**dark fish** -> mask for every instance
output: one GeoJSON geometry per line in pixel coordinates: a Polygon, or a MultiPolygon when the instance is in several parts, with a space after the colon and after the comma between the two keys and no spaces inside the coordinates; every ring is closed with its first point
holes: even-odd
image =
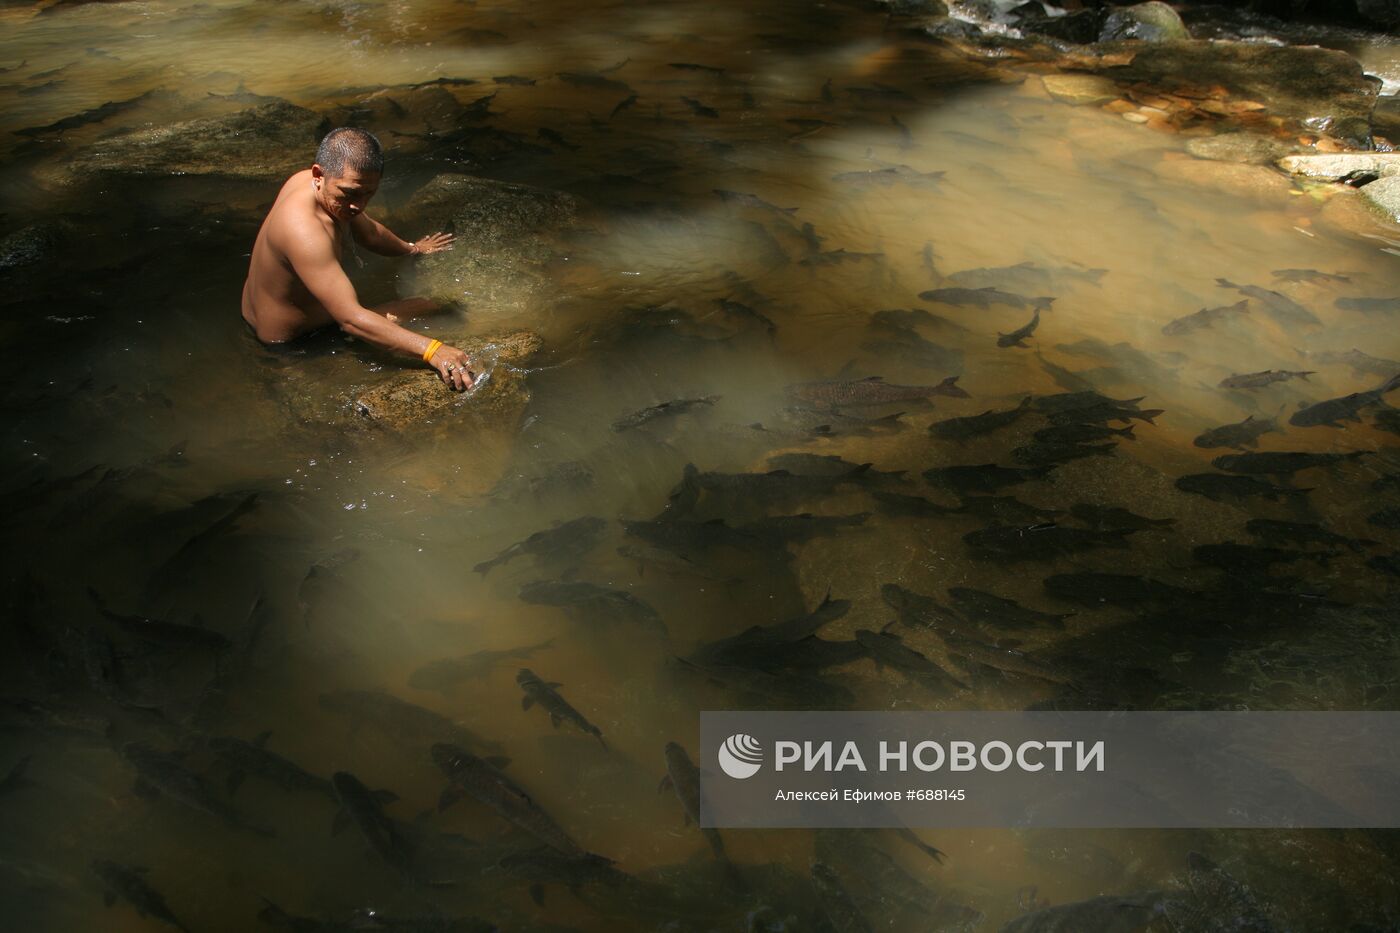
{"type": "Polygon", "coordinates": [[[179,764],[175,758],[141,743],[127,743],[120,748],[120,755],[138,774],[135,790],[139,796],[151,797],[162,794],[186,807],[217,817],[233,827],[250,831],[265,837],[276,835],[272,829],[251,823],[235,809],[214,796],[199,777],[179,764]]]}
{"type": "Polygon", "coordinates": [[[622,521],[625,534],[640,539],[657,548],[682,555],[699,554],[719,548],[750,550],[762,547],[764,543],[750,535],[728,526],[722,518],[704,522],[669,519],[650,521],[622,521]]]}
{"type": "Polygon", "coordinates": [[[1044,588],[1049,595],[1062,600],[1093,607],[1101,605],[1130,606],[1146,602],[1175,602],[1189,592],[1178,587],[1134,575],[1091,572],[1074,573],[1053,575],[1042,580],[1044,588]]]}
{"type": "Polygon", "coordinates": [[[1010,333],[999,333],[999,338],[996,345],[1001,348],[1017,347],[1025,348],[1024,340],[1032,335],[1038,327],[1040,322],[1040,311],[1038,307],[1034,312],[1032,319],[1024,326],[1010,333]]]}
{"type": "Polygon", "coordinates": [[[1193,558],[1199,563],[1228,571],[1242,573],[1264,573],[1275,564],[1292,562],[1303,559],[1312,559],[1324,564],[1341,552],[1309,552],[1239,544],[1228,542],[1198,546],[1192,549],[1193,558]]]}
{"type": "Polygon", "coordinates": [[[1073,423],[1047,427],[1034,432],[1033,437],[1036,441],[1047,444],[1080,444],[1109,439],[1113,437],[1123,437],[1130,440],[1136,440],[1132,424],[1122,428],[1110,428],[1103,424],[1073,423]]]}
{"type": "Polygon", "coordinates": [[[1218,502],[1258,497],[1276,500],[1285,496],[1304,496],[1312,490],[1272,485],[1249,476],[1232,475],[1216,473],[1202,473],[1179,477],[1174,484],[1181,491],[1200,495],[1218,502]]]}
{"type": "Polygon", "coordinates": [[[577,621],[594,624],[629,623],[666,637],[667,630],[660,616],[652,606],[626,590],[612,589],[581,581],[537,581],[522,586],[517,596],[526,603],[559,607],[577,621]]]}
{"type": "Polygon", "coordinates": [[[675,658],[678,665],[734,692],[748,701],[757,700],[774,706],[801,709],[848,709],[855,701],[855,695],[843,685],[805,674],[790,672],[777,673],[734,664],[698,663],[687,659],[675,658]]]}
{"type": "Polygon", "coordinates": [[[1062,463],[1092,456],[1112,456],[1117,443],[1090,446],[1068,443],[1036,442],[1016,448],[1011,451],[1011,459],[1033,466],[1062,463]]]}
{"type": "Polygon", "coordinates": [[[582,855],[586,852],[560,828],[534,801],[526,791],[500,770],[508,761],[501,758],[480,758],[457,746],[440,742],[431,748],[432,759],[451,783],[439,797],[438,811],[444,810],[465,796],[469,796],[492,809],[509,822],[560,852],[572,855],[582,855]]]}
{"type": "Polygon", "coordinates": [[[1319,426],[1340,427],[1342,421],[1360,421],[1359,413],[1365,409],[1386,404],[1383,397],[1400,387],[1400,373],[1375,389],[1328,400],[1301,408],[1290,419],[1290,424],[1296,426],[1319,426]]]}
{"type": "Polygon", "coordinates": [[[1071,514],[1079,520],[1093,527],[1144,530],[1160,527],[1170,527],[1177,523],[1175,518],[1153,519],[1138,515],[1125,508],[1100,506],[1087,503],[1080,503],[1071,507],[1071,514]]]}
{"type": "Polygon", "coordinates": [[[1022,292],[1046,291],[1069,282],[1081,282],[1099,288],[1102,277],[1109,271],[1101,268],[1089,269],[1081,267],[1041,267],[1031,262],[1024,262],[1011,266],[978,268],[956,272],[948,276],[948,281],[953,285],[968,288],[999,287],[1022,292]]]}
{"type": "Polygon", "coordinates": [[[475,565],[474,571],[484,576],[493,568],[521,555],[528,554],[540,561],[559,563],[567,563],[579,560],[596,546],[608,522],[600,518],[585,516],[533,533],[523,540],[509,546],[492,559],[475,565]]]}
{"type": "Polygon", "coordinates": [[[1375,512],[1367,516],[1367,522],[1378,527],[1393,530],[1400,530],[1400,507],[1389,507],[1375,512]]]}
{"type": "Polygon", "coordinates": [[[957,627],[963,624],[963,620],[959,615],[929,596],[912,591],[893,583],[881,586],[881,599],[898,614],[898,622],[913,627],[929,628],[937,630],[943,626],[957,627]]]}
{"type": "Polygon", "coordinates": [[[686,104],[695,115],[708,118],[719,118],[719,112],[697,100],[687,97],[680,97],[681,101],[686,104]]]}
{"type": "Polygon", "coordinates": [[[744,207],[758,208],[769,210],[786,215],[791,215],[797,213],[798,207],[786,208],[778,207],[752,194],[720,189],[713,189],[715,194],[719,195],[726,203],[732,202],[744,207]]]}
{"type": "Polygon", "coordinates": [[[530,670],[522,668],[518,673],[516,680],[524,692],[521,709],[528,710],[537,702],[548,714],[553,725],[556,729],[562,720],[572,723],[584,732],[595,736],[603,746],[607,748],[600,729],[589,721],[571,705],[560,696],[555,689],[563,684],[551,682],[544,682],[530,670]]]}
{"type": "Polygon", "coordinates": [[[1349,283],[1351,279],[1346,275],[1322,272],[1317,270],[1291,268],[1285,269],[1273,270],[1271,274],[1276,278],[1289,282],[1326,282],[1349,283]]]}
{"type": "MultiPolygon", "coordinates": [[[[700,790],[700,772],[683,747],[673,741],[666,744],[665,751],[667,773],[660,783],[659,790],[671,789],[681,804],[684,812],[686,825],[694,824],[700,828],[701,795],[700,790]]],[[[716,857],[722,859],[727,858],[719,831],[712,828],[701,828],[701,831],[716,857]]]]}
{"type": "Polygon", "coordinates": [[[336,772],[331,779],[333,790],[340,807],[333,821],[332,833],[337,835],[350,825],[355,826],[372,850],[387,864],[406,877],[412,878],[416,875],[415,856],[416,847],[394,820],[383,813],[383,806],[398,799],[397,795],[385,790],[371,791],[355,776],[347,772],[336,772]]]}
{"type": "Polygon", "coordinates": [[[386,693],[356,690],[345,690],[321,695],[320,702],[323,708],[349,717],[354,728],[368,723],[398,741],[424,745],[442,741],[467,746],[489,754],[501,752],[499,743],[484,739],[463,726],[434,711],[412,704],[386,693]]]}
{"type": "Polygon", "coordinates": [[[671,400],[633,412],[612,423],[612,427],[615,433],[638,427],[660,417],[671,417],[685,413],[701,407],[712,407],[721,397],[717,395],[703,397],[671,400]]]}
{"type": "Polygon", "coordinates": [[[1219,287],[1233,289],[1241,294],[1259,301],[1266,311],[1280,323],[1292,325],[1321,326],[1321,321],[1311,312],[1290,298],[1278,292],[1253,285],[1240,286],[1222,278],[1217,278],[1216,282],[1219,287]]]}
{"type": "Polygon", "coordinates": [[[562,461],[551,465],[539,472],[531,474],[515,474],[504,479],[489,492],[494,497],[502,496],[513,499],[526,494],[537,500],[561,494],[581,494],[593,486],[594,477],[591,468],[581,461],[562,461]]]}
{"type": "Polygon", "coordinates": [[[1055,395],[1035,397],[1032,406],[1037,410],[1050,415],[1101,408],[1138,409],[1138,404],[1144,397],[1128,399],[1113,399],[1092,390],[1084,390],[1061,393],[1055,395]]]}
{"type": "Polygon", "coordinates": [[[878,331],[879,336],[865,341],[860,345],[861,349],[876,355],[882,360],[894,360],[927,369],[944,371],[963,368],[963,350],[950,348],[926,339],[911,329],[895,331],[878,331]]]}
{"type": "Polygon", "coordinates": [[[1249,301],[1247,298],[1231,305],[1201,309],[1191,314],[1175,319],[1162,327],[1162,334],[1169,336],[1183,336],[1208,328],[1232,315],[1247,313],[1249,301]]]}
{"type": "Polygon", "coordinates": [[[820,605],[811,612],[768,626],[751,626],[739,634],[700,645],[689,659],[694,663],[724,665],[739,664],[750,658],[755,648],[794,644],[814,635],[820,628],[844,616],[852,605],[846,600],[833,600],[829,593],[820,605]]]}
{"type": "Polygon", "coordinates": [[[1128,548],[1127,536],[1134,533],[1134,529],[1115,529],[1105,530],[1072,528],[1051,523],[1025,526],[995,526],[971,532],[963,536],[964,542],[971,548],[973,556],[981,559],[1022,560],[1045,560],[1098,547],[1128,548]]]}
{"type": "Polygon", "coordinates": [[[717,76],[725,74],[725,69],[713,66],[693,63],[683,63],[668,63],[668,67],[679,70],[702,71],[717,76]]]}
{"type": "Polygon", "coordinates": [[[957,306],[970,306],[989,308],[995,305],[1004,305],[1020,309],[1033,308],[1040,311],[1049,311],[1055,298],[1045,296],[1030,298],[991,287],[974,289],[953,287],[930,290],[919,293],[918,297],[922,300],[957,306]]]}
{"type": "Polygon", "coordinates": [[[1156,891],[1124,896],[1104,895],[1081,901],[1048,907],[1025,914],[1008,922],[1001,927],[999,933],[1080,933],[1087,930],[1096,933],[1140,933],[1155,918],[1162,914],[1166,893],[1156,891]]]}
{"type": "Polygon", "coordinates": [[[764,499],[771,505],[790,499],[829,494],[839,486],[859,482],[872,465],[861,464],[847,473],[829,476],[796,474],[786,470],[775,470],[762,473],[738,473],[698,472],[692,465],[688,465],[684,480],[698,485],[701,489],[719,496],[764,499]]]}
{"type": "Polygon", "coordinates": [[[724,656],[717,661],[700,663],[717,663],[767,672],[789,671],[799,673],[816,672],[826,668],[851,663],[865,658],[868,654],[858,642],[846,640],[840,641],[827,640],[812,635],[793,641],[768,642],[759,637],[749,641],[741,640],[725,651],[724,656]]]}
{"type": "MultiPolygon", "coordinates": [[[[956,916],[961,909],[901,866],[899,862],[876,842],[884,831],[855,829],[823,829],[816,832],[814,852],[818,860],[855,876],[870,893],[871,899],[909,909],[921,915],[921,928],[931,931],[971,930],[977,922],[968,915],[956,916]]],[[[945,854],[926,844],[905,827],[897,826],[889,831],[941,864],[945,854]]]]}
{"type": "Polygon", "coordinates": [[[105,717],[96,716],[75,708],[52,707],[23,697],[0,697],[0,727],[11,729],[30,729],[52,733],[71,733],[101,736],[107,734],[113,724],[105,717]]]}
{"type": "Polygon", "coordinates": [[[147,869],[129,867],[101,858],[92,860],[91,869],[100,877],[107,889],[103,902],[110,908],[120,898],[132,905],[141,917],[151,917],[179,930],[189,933],[189,928],[177,919],[166,903],[163,896],[147,883],[142,876],[147,869]]]}
{"type": "Polygon", "coordinates": [[[957,511],[962,514],[971,515],[989,521],[1013,524],[1033,524],[1054,520],[1065,513],[1061,510],[1038,508],[1020,501],[1014,497],[982,495],[978,496],[965,496],[960,493],[961,505],[957,511]]]}
{"type": "Polygon", "coordinates": [[[951,418],[932,423],[928,429],[931,436],[946,440],[962,440],[981,436],[1011,425],[1029,410],[1032,400],[1028,395],[1019,405],[1014,408],[999,411],[989,410],[977,415],[951,418]]]}
{"type": "Polygon", "coordinates": [[[484,677],[501,661],[515,659],[529,659],[535,653],[551,646],[553,638],[536,644],[503,650],[483,650],[461,657],[441,659],[430,663],[414,671],[409,678],[408,684],[416,689],[446,691],[452,686],[465,680],[484,677]]]}
{"type": "Polygon", "coordinates": [[[818,902],[829,925],[837,933],[873,933],[874,929],[843,884],[835,870],[821,862],[815,860],[811,867],[811,874],[818,897],[818,902]]]}
{"type": "Polygon", "coordinates": [[[1258,419],[1251,415],[1240,422],[1216,427],[1207,430],[1195,438],[1193,442],[1196,447],[1207,449],[1225,447],[1237,449],[1257,447],[1259,437],[1266,433],[1279,432],[1278,424],[1274,418],[1258,419]]]}
{"type": "Polygon", "coordinates": [[[800,260],[799,265],[810,266],[838,265],[848,262],[857,262],[865,260],[875,260],[884,258],[884,254],[879,252],[860,252],[838,249],[833,251],[819,252],[800,260]]]}
{"type": "Polygon", "coordinates": [[[922,473],[923,477],[930,485],[950,490],[956,493],[994,493],[1004,487],[1048,477],[1054,468],[1053,464],[1025,469],[999,466],[994,464],[977,465],[960,465],[930,468],[922,473]]]}
{"type": "Polygon", "coordinates": [[[913,147],[915,144],[910,130],[895,115],[891,114],[890,117],[891,123],[895,128],[899,134],[899,148],[906,150],[913,147]]]}
{"type": "Polygon", "coordinates": [[[613,119],[620,113],[628,109],[637,102],[639,98],[637,94],[632,94],[619,102],[610,112],[609,119],[613,119]]]}
{"type": "Polygon", "coordinates": [[[493,82],[498,84],[514,86],[535,86],[536,79],[521,76],[509,75],[505,76],[496,76],[492,78],[493,82]]]}
{"type": "Polygon", "coordinates": [[[274,784],[289,792],[316,791],[333,797],[330,781],[310,773],[283,757],[267,750],[265,746],[271,735],[271,731],[264,731],[250,743],[234,737],[212,737],[205,742],[206,746],[229,770],[226,782],[227,793],[232,797],[249,773],[274,784]]]}
{"type": "Polygon", "coordinates": [[[851,184],[861,186],[874,185],[882,187],[889,187],[899,180],[899,172],[893,167],[878,169],[871,169],[839,173],[830,177],[832,181],[844,184],[851,184]]]}
{"type": "Polygon", "coordinates": [[[770,318],[746,304],[728,299],[716,299],[716,303],[724,314],[738,321],[748,324],[755,324],[770,334],[776,333],[777,326],[770,318]]]}
{"type": "Polygon", "coordinates": [[[544,904],[544,884],[561,884],[576,892],[585,885],[600,884],[613,888],[630,886],[631,877],[613,867],[613,861],[602,856],[590,853],[579,856],[566,855],[548,847],[507,855],[500,860],[495,868],[510,877],[529,882],[531,896],[537,905],[544,904]]]}
{"type": "Polygon", "coordinates": [[[872,490],[871,495],[884,507],[884,511],[891,514],[909,517],[939,517],[961,513],[960,509],[939,504],[922,497],[889,492],[882,490],[872,490]]]}
{"type": "Polygon", "coordinates": [[[571,143],[564,137],[560,134],[552,129],[542,127],[537,130],[537,135],[541,138],[552,144],[571,151],[575,151],[579,150],[579,146],[571,143]]]}
{"type": "Polygon", "coordinates": [[[794,429],[801,429],[804,434],[816,437],[855,436],[867,436],[885,433],[898,433],[906,426],[902,419],[905,412],[899,412],[879,417],[866,417],[852,415],[829,409],[816,409],[794,406],[783,409],[780,417],[783,423],[792,425],[794,429]]]}
{"type": "Polygon", "coordinates": [[[1367,566],[1377,571],[1400,578],[1400,557],[1393,555],[1375,555],[1367,561],[1367,566]]]}
{"type": "Polygon", "coordinates": [[[1342,352],[1330,351],[1297,351],[1301,357],[1315,364],[1332,365],[1347,365],[1356,375],[1367,375],[1387,379],[1400,372],[1400,362],[1371,356],[1357,349],[1342,352]]]}
{"type": "Polygon", "coordinates": [[[602,73],[591,74],[585,73],[557,73],[556,77],[569,84],[579,87],[583,87],[600,90],[606,90],[626,94],[633,94],[633,89],[623,82],[604,77],[602,73]]]}
{"type": "Polygon", "coordinates": [[[789,386],[787,391],[794,398],[804,402],[834,408],[845,406],[876,405],[903,401],[924,400],[940,395],[962,398],[969,397],[967,393],[956,385],[959,376],[949,376],[937,385],[905,385],[886,383],[881,376],[872,376],[861,380],[847,381],[841,380],[805,383],[789,386]]]}
{"type": "Polygon", "coordinates": [[[1371,451],[1354,451],[1346,454],[1326,453],[1269,451],[1240,453],[1220,456],[1211,461],[1213,466],[1228,473],[1281,475],[1294,473],[1300,470],[1346,462],[1367,455],[1371,451]]]}
{"type": "Polygon", "coordinates": [[[790,118],[785,121],[798,127],[798,133],[794,136],[801,136],[810,135],[826,127],[835,127],[839,125],[825,120],[814,118],[790,118]]]}
{"type": "Polygon", "coordinates": [[[1071,617],[1073,613],[1058,614],[1041,612],[1024,607],[1015,601],[982,591],[966,587],[951,587],[948,592],[958,610],[971,621],[1000,629],[1012,629],[1046,627],[1063,630],[1065,619],[1071,617]]]}
{"type": "Polygon", "coordinates": [[[157,91],[149,91],[135,97],[120,101],[109,101],[99,106],[59,120],[43,126],[22,128],[14,131],[17,136],[34,137],[56,134],[90,124],[102,122],[113,116],[132,109],[155,95],[157,91]]]}
{"type": "Polygon", "coordinates": [[[1071,424],[1102,423],[1113,421],[1127,423],[1135,419],[1155,425],[1155,418],[1165,412],[1161,409],[1142,409],[1135,407],[1122,407],[1104,403],[1091,406],[1052,412],[1048,416],[1052,425],[1059,426],[1071,424]]]}
{"type": "Polygon", "coordinates": [[[1400,297],[1384,298],[1366,297],[1364,298],[1339,298],[1335,300],[1334,306],[1342,310],[1352,310],[1367,313],[1391,313],[1400,312],[1400,297]]]}
{"type": "Polygon", "coordinates": [[[800,475],[838,477],[855,476],[860,483],[878,483],[885,480],[901,480],[907,471],[882,471],[873,469],[870,464],[856,464],[835,455],[822,455],[806,453],[788,453],[769,457],[766,462],[773,469],[784,470],[800,475]]]}
{"type": "Polygon", "coordinates": [[[835,535],[843,529],[863,526],[872,513],[864,512],[848,515],[814,515],[810,513],[795,515],[770,516],[739,526],[736,530],[770,546],[779,547],[812,540],[818,537],[835,535]]]}
{"type": "Polygon", "coordinates": [[[935,690],[968,689],[968,685],[951,674],[919,652],[905,645],[899,636],[888,632],[878,632],[862,629],[854,632],[854,638],[865,650],[878,669],[889,666],[935,690]]]}
{"type": "Polygon", "coordinates": [[[1378,543],[1367,539],[1353,539],[1330,531],[1315,523],[1286,521],[1260,518],[1248,520],[1245,526],[1246,531],[1258,538],[1268,541],[1292,545],[1320,544],[1345,546],[1354,551],[1360,551],[1365,546],[1374,545],[1378,543]]]}

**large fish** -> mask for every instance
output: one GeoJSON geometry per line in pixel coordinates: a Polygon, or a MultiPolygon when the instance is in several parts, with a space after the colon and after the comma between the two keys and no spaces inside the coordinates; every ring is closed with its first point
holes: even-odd
{"type": "Polygon", "coordinates": [[[1238,449],[1258,447],[1258,438],[1266,433],[1279,432],[1278,422],[1274,418],[1257,419],[1251,414],[1240,422],[1211,428],[1203,432],[1194,439],[1194,446],[1206,449],[1224,447],[1238,449]]]}
{"type": "Polygon", "coordinates": [[[247,776],[251,774],[276,785],[289,792],[309,790],[333,796],[330,783],[327,779],[311,774],[289,760],[267,750],[265,746],[271,735],[271,731],[264,731],[251,743],[232,737],[212,737],[204,743],[229,770],[226,785],[227,792],[231,798],[247,776]]]}
{"type": "Polygon", "coordinates": [[[577,621],[592,624],[624,623],[634,625],[664,637],[669,633],[659,614],[652,606],[626,590],[613,589],[582,581],[537,581],[522,586],[518,595],[526,603],[559,607],[577,621]]]}
{"type": "Polygon", "coordinates": [[[1047,296],[1027,297],[993,287],[975,288],[947,287],[920,292],[918,297],[922,300],[957,306],[969,306],[987,308],[1000,305],[1023,309],[1050,310],[1056,298],[1047,296]]]}
{"type": "Polygon", "coordinates": [[[1289,325],[1321,326],[1321,321],[1312,313],[1292,299],[1279,292],[1252,285],[1238,285],[1222,278],[1217,278],[1216,282],[1219,287],[1236,290],[1241,294],[1258,301],[1266,311],[1279,323],[1289,325]]]}
{"type": "Polygon", "coordinates": [[[879,376],[872,376],[861,380],[847,381],[840,380],[805,383],[789,386],[788,391],[793,398],[802,402],[833,408],[883,404],[905,401],[926,400],[938,395],[962,398],[970,396],[956,385],[959,376],[949,376],[937,385],[903,385],[887,383],[879,376]]]}
{"type": "Polygon", "coordinates": [[[384,814],[382,805],[398,800],[397,796],[388,791],[371,791],[353,775],[347,772],[336,772],[332,778],[333,790],[340,807],[333,821],[332,832],[337,835],[348,826],[354,825],[373,851],[386,863],[411,880],[416,874],[415,856],[417,848],[393,819],[384,814]]]}
{"type": "Polygon", "coordinates": [[[1251,389],[1264,387],[1272,384],[1297,378],[1305,380],[1316,371],[1283,371],[1268,370],[1244,374],[1235,374],[1225,378],[1219,384],[1219,388],[1232,389],[1251,389]]]}
{"type": "Polygon", "coordinates": [[[489,560],[476,565],[473,569],[484,576],[493,568],[509,561],[520,555],[528,554],[539,560],[558,563],[565,563],[578,560],[595,547],[608,522],[600,518],[585,516],[533,533],[523,540],[511,545],[489,560]]]}
{"type": "MultiPolygon", "coordinates": [[[[684,812],[686,825],[694,824],[700,828],[701,793],[700,788],[700,771],[682,746],[673,741],[664,746],[667,773],[660,783],[659,790],[671,789],[680,803],[684,812]]],[[[716,858],[726,859],[724,846],[718,830],[711,828],[700,829],[716,858]]]]}
{"type": "Polygon", "coordinates": [[[964,542],[968,544],[974,557],[1009,561],[1030,560],[1045,560],[1098,547],[1121,548],[1125,549],[1129,546],[1126,539],[1135,529],[1098,530],[1074,528],[1051,523],[1028,526],[993,526],[963,535],[964,542]]]}
{"type": "Polygon", "coordinates": [[[1162,333],[1167,336],[1183,336],[1210,328],[1216,323],[1231,317],[1248,312],[1249,299],[1245,298],[1235,304],[1210,308],[1203,308],[1191,314],[1173,320],[1162,328],[1162,333]]]}
{"type": "Polygon", "coordinates": [[[660,417],[674,417],[702,407],[712,407],[721,397],[717,395],[701,397],[678,399],[667,401],[627,414],[611,424],[615,433],[639,427],[660,417]]]}
{"type": "Polygon", "coordinates": [[[276,833],[271,829],[251,822],[235,809],[213,795],[201,779],[170,756],[141,743],[127,743],[120,748],[120,755],[138,774],[135,791],[141,796],[152,797],[162,795],[188,808],[217,817],[229,825],[266,837],[272,837],[276,833]]]}
{"type": "Polygon", "coordinates": [[[560,852],[572,855],[586,854],[531,797],[500,769],[505,766],[506,760],[501,758],[482,759],[459,747],[444,742],[433,746],[431,753],[433,760],[450,782],[439,797],[438,810],[444,810],[465,796],[469,796],[495,811],[509,822],[560,852]]]}
{"type": "Polygon", "coordinates": [[[92,860],[91,867],[101,879],[107,889],[103,899],[107,907],[111,907],[119,897],[131,904],[141,917],[152,917],[178,930],[189,933],[189,929],[173,914],[161,894],[148,884],[142,875],[147,871],[143,868],[131,868],[109,860],[100,858],[92,860]]]}
{"type": "Polygon", "coordinates": [[[1153,919],[1162,915],[1167,894],[1158,890],[1134,895],[1103,895],[1081,901],[1039,909],[1011,920],[1001,927],[999,933],[1111,933],[1142,933],[1153,919]]]}
{"type": "Polygon", "coordinates": [[[1016,468],[1002,467],[995,464],[961,465],[930,468],[921,474],[930,485],[947,489],[957,493],[992,493],[1004,487],[1048,477],[1054,468],[1053,464],[1027,468],[1016,468]]]}
{"type": "Polygon", "coordinates": [[[1312,489],[1277,486],[1258,480],[1251,476],[1216,473],[1183,475],[1175,481],[1176,488],[1184,492],[1200,495],[1218,502],[1260,497],[1276,501],[1285,496],[1306,496],[1312,489]]]}
{"type": "Polygon", "coordinates": [[[1225,472],[1239,474],[1284,475],[1315,467],[1326,466],[1357,459],[1370,453],[1370,451],[1355,451],[1343,454],[1288,451],[1266,451],[1229,454],[1215,458],[1212,462],[1213,466],[1225,472]]]}
{"type": "Polygon", "coordinates": [[[522,668],[517,675],[517,682],[525,694],[522,700],[522,710],[528,710],[537,703],[544,709],[549,716],[553,726],[557,728],[562,721],[569,721],[585,733],[595,736],[603,747],[607,748],[601,730],[589,721],[570,704],[561,697],[555,689],[563,684],[555,682],[544,682],[530,670],[522,668]]]}
{"type": "Polygon", "coordinates": [[[1027,608],[1012,600],[969,587],[950,587],[948,592],[956,607],[964,616],[973,622],[1000,629],[1039,628],[1064,629],[1064,619],[1070,618],[1074,613],[1047,613],[1027,608]]]}
{"type": "Polygon", "coordinates": [[[1319,426],[1340,427],[1342,421],[1360,422],[1359,412],[1369,408],[1385,405],[1384,396],[1400,387],[1400,374],[1397,374],[1375,389],[1328,400],[1301,408],[1290,419],[1289,423],[1294,426],[1319,426]]]}
{"type": "Polygon", "coordinates": [[[436,712],[405,701],[386,693],[373,691],[345,690],[321,695],[320,702],[323,708],[347,716],[355,728],[368,723],[398,741],[426,745],[436,742],[448,742],[469,747],[487,754],[498,754],[501,750],[500,743],[484,739],[465,727],[436,712]]]}
{"type": "Polygon", "coordinates": [[[885,631],[879,632],[862,629],[854,632],[854,638],[865,650],[878,669],[889,667],[896,670],[934,690],[968,689],[968,685],[921,653],[905,645],[899,636],[885,631]]]}
{"type": "Polygon", "coordinates": [[[945,440],[963,440],[984,435],[1008,426],[1016,422],[1029,410],[1032,400],[1028,395],[1019,405],[1014,408],[1003,410],[988,410],[977,415],[957,417],[931,423],[928,430],[931,436],[945,440]]]}
{"type": "Polygon", "coordinates": [[[484,650],[460,657],[440,659],[417,669],[409,676],[409,685],[417,689],[434,690],[445,693],[449,688],[463,681],[485,676],[501,661],[514,659],[525,660],[554,644],[552,638],[532,645],[502,650],[484,650]]]}

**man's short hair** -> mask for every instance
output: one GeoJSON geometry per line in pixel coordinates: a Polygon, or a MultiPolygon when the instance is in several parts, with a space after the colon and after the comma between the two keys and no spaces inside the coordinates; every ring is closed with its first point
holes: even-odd
{"type": "Polygon", "coordinates": [[[350,127],[342,127],[330,131],[321,141],[315,160],[322,168],[326,176],[334,178],[344,176],[350,169],[361,174],[383,174],[383,158],[380,144],[376,137],[366,130],[350,127]]]}

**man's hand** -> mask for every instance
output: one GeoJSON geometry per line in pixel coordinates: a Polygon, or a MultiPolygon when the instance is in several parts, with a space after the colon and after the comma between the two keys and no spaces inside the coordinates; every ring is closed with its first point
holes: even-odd
{"type": "Polygon", "coordinates": [[[443,345],[431,356],[430,364],[438,373],[448,387],[456,392],[471,388],[475,384],[476,374],[474,365],[466,353],[454,347],[443,345]]]}
{"type": "Polygon", "coordinates": [[[437,233],[424,237],[412,244],[412,255],[424,255],[452,249],[454,236],[447,233],[437,233]]]}

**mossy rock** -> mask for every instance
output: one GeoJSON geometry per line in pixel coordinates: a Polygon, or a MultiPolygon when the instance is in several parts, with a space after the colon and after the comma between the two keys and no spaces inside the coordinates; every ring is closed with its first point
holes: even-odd
{"type": "Polygon", "coordinates": [[[1158,0],[1151,0],[1136,5],[1114,9],[1107,17],[1100,38],[1105,41],[1120,40],[1138,40],[1148,42],[1158,42],[1190,39],[1190,35],[1180,17],[1172,7],[1158,0]]]}

